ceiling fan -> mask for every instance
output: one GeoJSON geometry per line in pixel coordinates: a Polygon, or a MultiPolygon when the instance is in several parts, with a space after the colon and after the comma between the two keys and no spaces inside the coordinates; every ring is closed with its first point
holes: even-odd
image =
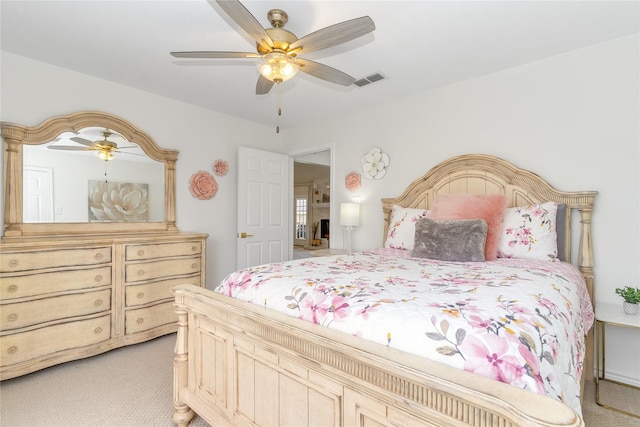
{"type": "Polygon", "coordinates": [[[96,151],[96,156],[105,161],[113,160],[114,153],[123,153],[133,155],[143,155],[137,153],[122,151],[119,150],[125,149],[138,148],[137,146],[120,147],[114,142],[107,139],[114,133],[108,129],[105,129],[102,133],[104,140],[92,141],[79,137],[71,137],[70,140],[82,145],[84,147],[78,146],[50,145],[46,148],[55,150],[78,151],[96,151]]]}
{"type": "Polygon", "coordinates": [[[273,28],[263,28],[254,16],[237,0],[215,0],[227,15],[241,28],[256,41],[257,53],[245,52],[205,51],[171,52],[172,56],[180,58],[257,58],[257,64],[260,74],[256,86],[256,95],[268,94],[274,84],[279,84],[293,77],[299,70],[317,78],[340,85],[349,86],[355,82],[355,78],[330,66],[299,57],[299,55],[335,46],[355,39],[371,32],[376,28],[371,17],[365,16],[338,23],[311,33],[299,39],[283,27],[288,21],[287,13],[279,9],[270,10],[267,16],[273,28]]]}

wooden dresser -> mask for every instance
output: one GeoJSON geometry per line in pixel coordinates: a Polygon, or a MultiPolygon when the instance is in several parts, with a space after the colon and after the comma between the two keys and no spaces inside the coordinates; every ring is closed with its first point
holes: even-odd
{"type": "Polygon", "coordinates": [[[206,234],[194,233],[165,232],[153,233],[12,238],[3,240],[0,249],[0,380],[8,379],[64,362],[94,355],[119,347],[145,341],[177,330],[177,317],[173,309],[172,286],[185,283],[205,286],[205,262],[206,234]]]}

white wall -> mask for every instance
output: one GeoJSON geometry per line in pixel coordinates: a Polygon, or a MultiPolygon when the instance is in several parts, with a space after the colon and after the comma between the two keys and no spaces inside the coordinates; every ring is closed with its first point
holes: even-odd
{"type": "Polygon", "coordinates": [[[151,136],[160,147],[180,149],[176,167],[177,181],[177,225],[180,230],[208,233],[207,250],[207,287],[212,288],[227,274],[234,270],[236,263],[236,182],[237,146],[244,146],[280,152],[280,140],[271,127],[267,127],[117,84],[49,65],[1,51],[0,120],[30,126],[37,125],[49,117],[87,110],[97,110],[114,114],[130,122],[151,136]],[[229,162],[230,170],[225,177],[216,177],[220,189],[213,199],[203,201],[193,198],[188,191],[189,177],[199,170],[212,171],[213,162],[220,158],[229,162]]]}
{"type": "MultiPolygon", "coordinates": [[[[285,151],[292,152],[309,147],[334,144],[334,218],[341,202],[350,201],[351,194],[344,187],[344,177],[353,170],[361,172],[360,157],[375,145],[389,154],[391,162],[383,180],[367,180],[363,174],[361,224],[353,233],[353,245],[357,250],[378,247],[383,243],[381,198],[398,196],[410,182],[443,160],[460,154],[481,153],[496,155],[524,168],[534,171],[560,190],[599,190],[593,217],[593,233],[596,282],[596,302],[622,303],[613,290],[623,285],[640,286],[640,177],[639,36],[626,37],[471,80],[407,97],[325,122],[303,126],[285,131],[285,151]]],[[[621,331],[618,327],[606,335],[612,346],[607,354],[607,365],[611,371],[640,385],[640,338],[637,331],[621,331]]],[[[342,247],[338,236],[331,244],[342,247]]],[[[333,229],[331,235],[340,236],[339,229],[333,229]]],[[[360,90],[375,90],[375,84],[360,90]]]]}

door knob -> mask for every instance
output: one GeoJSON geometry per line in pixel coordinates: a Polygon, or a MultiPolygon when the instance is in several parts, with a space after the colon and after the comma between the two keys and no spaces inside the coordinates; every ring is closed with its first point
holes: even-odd
{"type": "Polygon", "coordinates": [[[254,236],[252,234],[248,234],[245,232],[241,232],[240,234],[239,232],[239,237],[244,239],[245,238],[254,236]]]}

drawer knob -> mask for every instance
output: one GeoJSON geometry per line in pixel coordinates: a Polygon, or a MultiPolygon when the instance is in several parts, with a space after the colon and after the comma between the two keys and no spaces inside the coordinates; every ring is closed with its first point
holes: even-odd
{"type": "Polygon", "coordinates": [[[17,320],[18,319],[18,315],[15,313],[10,314],[8,317],[7,317],[9,321],[11,321],[12,322],[17,320]]]}
{"type": "Polygon", "coordinates": [[[14,354],[18,351],[18,347],[16,346],[10,346],[7,350],[8,353],[10,354],[14,354]]]}
{"type": "Polygon", "coordinates": [[[195,245],[191,247],[191,250],[195,252],[196,250],[197,252],[197,245],[196,247],[195,245]]]}
{"type": "Polygon", "coordinates": [[[194,263],[190,266],[194,269],[196,269],[198,265],[197,263],[194,263]]]}
{"type": "Polygon", "coordinates": [[[141,249],[137,251],[137,255],[139,256],[143,256],[145,252],[143,252],[145,251],[141,249]]]}
{"type": "Polygon", "coordinates": [[[99,306],[102,305],[103,301],[102,299],[97,299],[94,303],[95,306],[99,306]]]}
{"type": "Polygon", "coordinates": [[[137,324],[142,324],[144,321],[144,319],[142,318],[138,318],[136,321],[137,324]]]}
{"type": "Polygon", "coordinates": [[[137,292],[137,298],[141,299],[142,298],[144,297],[144,293],[143,292],[139,292],[138,294],[137,292]]]}
{"type": "Polygon", "coordinates": [[[96,253],[95,258],[99,260],[103,258],[103,254],[101,253],[96,253]]]}
{"type": "Polygon", "coordinates": [[[137,271],[138,276],[142,276],[146,273],[145,272],[144,270],[138,270],[138,273],[137,271]]]}
{"type": "Polygon", "coordinates": [[[99,275],[96,275],[94,280],[97,282],[99,282],[103,280],[103,276],[98,274],[99,275]]]}
{"type": "Polygon", "coordinates": [[[16,267],[19,263],[19,261],[15,259],[11,259],[9,262],[9,266],[12,267],[16,267]]]}
{"type": "Polygon", "coordinates": [[[8,292],[13,293],[14,293],[18,290],[18,286],[14,284],[8,287],[8,292]]]}
{"type": "Polygon", "coordinates": [[[94,333],[96,334],[100,334],[102,332],[102,328],[101,327],[97,327],[94,329],[94,333]]]}

